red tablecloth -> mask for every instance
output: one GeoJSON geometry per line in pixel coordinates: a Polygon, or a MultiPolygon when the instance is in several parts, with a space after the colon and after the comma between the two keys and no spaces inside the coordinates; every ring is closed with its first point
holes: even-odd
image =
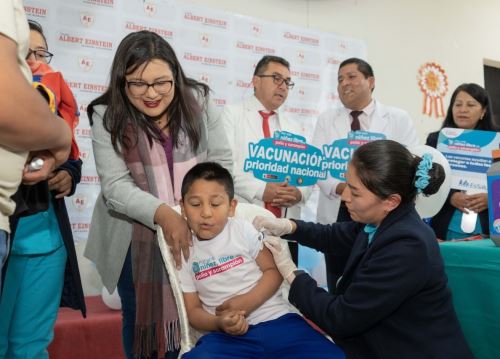
{"type": "Polygon", "coordinates": [[[54,339],[48,349],[50,358],[53,359],[120,359],[124,358],[121,339],[121,311],[113,310],[109,309],[102,301],[100,296],[85,297],[87,308],[87,319],[83,318],[80,311],[63,308],[59,310],[54,332],[54,339]]]}

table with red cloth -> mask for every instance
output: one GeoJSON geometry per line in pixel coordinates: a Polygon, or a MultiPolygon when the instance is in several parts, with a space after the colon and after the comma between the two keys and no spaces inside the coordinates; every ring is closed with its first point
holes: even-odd
{"type": "Polygon", "coordinates": [[[80,311],[73,310],[68,308],[60,308],[54,331],[54,339],[48,349],[50,359],[121,359],[125,358],[122,346],[121,331],[122,316],[120,310],[112,310],[105,305],[100,296],[90,296],[84,298],[87,306],[87,319],[83,318],[80,311]]]}

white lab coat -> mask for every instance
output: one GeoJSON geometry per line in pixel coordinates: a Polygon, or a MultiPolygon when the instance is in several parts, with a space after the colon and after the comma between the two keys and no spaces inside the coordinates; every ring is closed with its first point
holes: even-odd
{"type": "MultiPolygon", "coordinates": [[[[267,111],[255,96],[252,96],[240,103],[226,106],[221,115],[221,120],[224,125],[233,157],[233,172],[235,188],[235,196],[239,201],[264,206],[262,198],[266,184],[267,183],[254,177],[251,172],[244,172],[244,162],[249,156],[249,149],[248,144],[251,142],[255,143],[264,138],[262,127],[262,118],[259,112],[260,110],[267,111]]],[[[287,118],[282,110],[278,109],[276,112],[279,130],[285,131],[304,136],[303,132],[300,126],[287,118]]],[[[311,189],[306,187],[298,187],[302,194],[302,201],[286,210],[286,217],[291,218],[300,218],[300,207],[310,195],[311,189]]]]}
{"type": "MultiPolygon", "coordinates": [[[[368,129],[362,129],[371,132],[382,133],[389,139],[394,140],[408,147],[418,145],[419,141],[414,124],[407,112],[394,107],[386,106],[375,100],[375,108],[370,117],[370,125],[368,129]]],[[[315,129],[312,142],[313,145],[321,149],[323,145],[330,144],[335,140],[346,138],[351,126],[350,110],[341,105],[327,111],[319,116],[315,129]]],[[[318,181],[318,185],[320,189],[317,211],[317,222],[327,224],[335,222],[338,214],[340,202],[340,196],[330,194],[335,193],[335,189],[341,181],[333,178],[328,174],[328,178],[323,181],[318,181]]]]}

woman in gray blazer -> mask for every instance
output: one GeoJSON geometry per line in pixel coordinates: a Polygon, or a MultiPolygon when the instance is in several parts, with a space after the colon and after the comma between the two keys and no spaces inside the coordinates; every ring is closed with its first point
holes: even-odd
{"type": "Polygon", "coordinates": [[[176,358],[180,342],[177,310],[156,240],[155,225],[160,226],[176,260],[180,264],[181,249],[186,258],[189,250],[190,231],[185,220],[171,208],[179,202],[181,181],[187,171],[196,163],[208,160],[219,162],[231,171],[231,156],[225,135],[214,106],[208,99],[209,91],[208,86],[186,77],[172,47],[161,37],[149,31],[140,31],[126,36],[119,45],[111,68],[110,81],[107,91],[88,105],[88,115],[92,128],[92,141],[97,170],[101,183],[101,191],[94,209],[85,256],[94,262],[106,288],[111,292],[117,287],[122,302],[123,320],[123,343],[127,357],[176,358]]]}

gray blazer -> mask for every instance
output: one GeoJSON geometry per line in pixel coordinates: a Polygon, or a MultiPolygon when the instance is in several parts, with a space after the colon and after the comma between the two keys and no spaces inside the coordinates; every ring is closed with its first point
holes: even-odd
{"type": "MultiPolygon", "coordinates": [[[[157,209],[163,202],[149,193],[143,191],[137,187],[132,178],[121,154],[116,152],[112,146],[110,133],[103,127],[103,117],[107,106],[101,105],[95,107],[95,111],[93,115],[92,136],[93,151],[97,170],[101,183],[101,191],[97,199],[93,212],[89,234],[84,256],[94,263],[105,287],[111,292],[115,290],[131,240],[133,225],[133,221],[137,221],[153,229],[155,228],[154,215],[157,209]]],[[[206,145],[207,153],[207,160],[217,162],[232,171],[232,160],[223,126],[219,119],[220,112],[211,101],[206,101],[203,117],[204,128],[201,132],[203,137],[200,142],[200,146],[206,145]]]]}

